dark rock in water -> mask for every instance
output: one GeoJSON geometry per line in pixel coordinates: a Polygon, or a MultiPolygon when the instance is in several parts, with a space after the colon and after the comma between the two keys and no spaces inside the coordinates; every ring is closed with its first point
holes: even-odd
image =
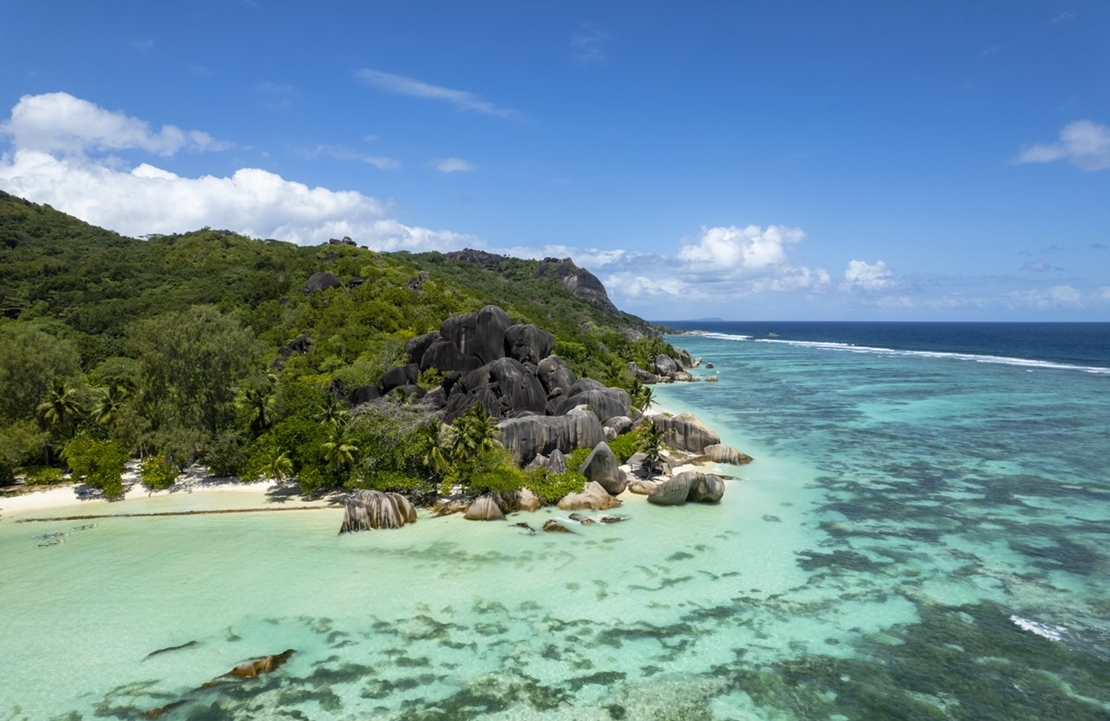
{"type": "Polygon", "coordinates": [[[654,370],[659,375],[670,375],[682,371],[682,368],[678,361],[664,354],[660,354],[656,356],[654,363],[654,370]]]}
{"type": "Polygon", "coordinates": [[[708,369],[712,369],[714,368],[714,364],[711,362],[707,362],[704,366],[708,369]]]}
{"type": "Polygon", "coordinates": [[[657,484],[648,495],[648,501],[656,505],[671,506],[684,505],[690,492],[690,479],[688,474],[680,474],[672,478],[657,484]]]}
{"type": "Polygon", "coordinates": [[[292,649],[287,649],[282,653],[242,662],[234,667],[230,672],[231,675],[244,678],[253,678],[265,673],[272,672],[282,665],[296,652],[292,649]]]}
{"type": "Polygon", "coordinates": [[[690,490],[687,500],[700,503],[719,503],[725,492],[725,484],[722,478],[715,475],[696,472],[690,472],[679,475],[691,475],[689,486],[690,490]]]}
{"type": "Polygon", "coordinates": [[[589,411],[571,413],[564,416],[529,416],[502,420],[498,425],[502,444],[513,453],[519,462],[526,463],[539,454],[551,455],[556,449],[565,454],[582,447],[594,447],[605,439],[598,417],[589,411]]]}
{"type": "Polygon", "coordinates": [[[504,514],[493,497],[489,494],[484,494],[473,501],[468,508],[464,516],[468,520],[480,520],[484,521],[497,520],[504,520],[504,514]]]}
{"type": "Polygon", "coordinates": [[[535,535],[537,531],[528,524],[523,522],[522,522],[512,524],[512,527],[521,529],[525,531],[530,535],[535,535]]]}
{"type": "Polygon", "coordinates": [[[606,515],[598,518],[597,520],[602,524],[610,524],[622,522],[629,520],[627,516],[616,516],[606,515]]]}
{"type": "Polygon", "coordinates": [[[595,523],[594,519],[584,516],[578,513],[571,513],[568,517],[569,519],[582,525],[591,525],[595,523]]]}
{"type": "Polygon", "coordinates": [[[688,368],[695,367],[695,362],[688,350],[684,349],[676,349],[679,356],[679,361],[683,367],[688,368]]]}
{"type": "Polygon", "coordinates": [[[386,493],[370,490],[360,490],[350,494],[344,499],[345,513],[340,533],[382,528],[398,528],[408,523],[416,523],[417,517],[415,508],[408,499],[398,493],[386,493]]]}
{"type": "Polygon", "coordinates": [[[505,332],[504,343],[506,355],[522,363],[530,363],[537,364],[549,356],[554,345],[554,335],[534,325],[528,324],[518,324],[509,327],[505,332]]]}
{"type": "Polygon", "coordinates": [[[578,470],[590,481],[598,483],[611,495],[618,495],[625,490],[628,482],[619,466],[619,462],[607,443],[602,442],[597,445],[578,470]]]}
{"type": "Polygon", "coordinates": [[[332,288],[342,287],[342,283],[335,274],[325,271],[321,271],[310,276],[306,283],[304,290],[305,294],[310,294],[332,288]]]}
{"type": "Polygon", "coordinates": [[[550,519],[543,524],[543,531],[547,532],[568,533],[572,533],[571,530],[554,519],[550,519]]]}
{"type": "Polygon", "coordinates": [[[169,652],[193,647],[198,645],[196,639],[182,644],[158,649],[148,654],[144,659],[145,660],[158,655],[169,652]]]}

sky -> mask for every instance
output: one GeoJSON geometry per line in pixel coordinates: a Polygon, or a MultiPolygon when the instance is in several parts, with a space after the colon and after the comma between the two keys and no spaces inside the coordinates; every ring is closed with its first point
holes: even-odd
{"type": "Polygon", "coordinates": [[[1102,0],[930,0],[739,0],[712,2],[428,1],[295,3],[272,0],[195,0],[188,2],[0,1],[0,189],[130,236],[183,232],[207,226],[310,245],[345,236],[376,250],[446,251],[469,247],[520,257],[570,257],[602,279],[618,307],[649,319],[807,320],[1110,321],[1110,4],[1102,0]]]}

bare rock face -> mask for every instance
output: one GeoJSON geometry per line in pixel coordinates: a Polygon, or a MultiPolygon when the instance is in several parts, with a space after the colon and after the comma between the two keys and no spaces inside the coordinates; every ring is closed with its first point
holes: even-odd
{"type": "Polygon", "coordinates": [[[325,271],[320,271],[310,276],[306,283],[304,290],[304,294],[310,294],[321,291],[342,286],[340,279],[335,274],[325,271]]]}
{"type": "Polygon", "coordinates": [[[433,515],[439,517],[459,513],[465,513],[469,507],[470,503],[468,499],[461,496],[451,496],[438,498],[433,505],[432,510],[433,515]]]}
{"type": "Polygon", "coordinates": [[[560,415],[575,407],[584,405],[590,408],[598,417],[601,421],[620,416],[628,416],[631,410],[631,401],[627,392],[619,388],[584,388],[574,391],[574,387],[579,387],[584,381],[579,381],[566,396],[553,400],[547,408],[555,415],[560,415]]]}
{"type": "Polygon", "coordinates": [[[654,369],[656,374],[664,376],[671,375],[682,371],[681,365],[674,359],[664,354],[660,354],[655,358],[654,365],[654,369]]]}
{"type": "Polygon", "coordinates": [[[607,429],[612,429],[615,435],[620,435],[629,431],[634,427],[634,421],[626,415],[624,416],[614,416],[607,419],[603,422],[603,427],[607,429]]]}
{"type": "Polygon", "coordinates": [[[544,532],[571,533],[574,532],[554,519],[548,519],[542,527],[544,532]]]}
{"type": "Polygon", "coordinates": [[[621,501],[611,495],[599,484],[595,482],[589,482],[581,493],[567,494],[558,503],[558,508],[567,511],[592,509],[593,510],[604,510],[621,505],[621,501]]]}
{"type": "Polygon", "coordinates": [[[519,509],[524,511],[533,512],[541,508],[543,504],[539,497],[532,490],[527,488],[523,488],[518,493],[518,505],[519,509]]]}
{"type": "Polygon", "coordinates": [[[615,455],[606,443],[602,442],[597,445],[578,470],[590,481],[601,485],[609,495],[619,495],[627,486],[627,480],[619,467],[619,463],[615,455]]]}
{"type": "Polygon", "coordinates": [[[417,519],[416,509],[408,499],[398,493],[386,493],[370,490],[361,490],[350,494],[344,499],[345,513],[340,533],[382,528],[398,528],[408,523],[415,523],[417,519]]]}
{"type": "Polygon", "coordinates": [[[528,416],[506,419],[498,423],[502,444],[513,453],[519,462],[528,463],[538,454],[550,455],[557,450],[565,454],[582,447],[593,447],[604,440],[603,431],[596,415],[587,411],[575,411],[563,416],[528,416]]]}
{"type": "Polygon", "coordinates": [[[481,402],[488,413],[497,418],[509,417],[524,412],[543,413],[547,405],[546,395],[538,379],[520,362],[512,358],[500,358],[462,376],[454,386],[449,395],[446,415],[449,420],[458,417],[477,402],[481,402]]]}
{"type": "Polygon", "coordinates": [[[534,325],[528,324],[518,324],[509,327],[505,332],[504,343],[506,355],[522,363],[528,363],[537,364],[550,355],[554,345],[554,335],[534,325]]]}
{"type": "Polygon", "coordinates": [[[537,375],[546,392],[550,395],[557,389],[562,389],[565,394],[578,380],[573,372],[560,357],[549,355],[538,362],[537,369],[537,375]]]}
{"type": "Polygon", "coordinates": [[[587,270],[576,266],[570,257],[561,260],[553,258],[545,258],[539,265],[535,273],[536,277],[556,279],[577,297],[594,305],[617,317],[623,317],[620,312],[608,297],[606,289],[599,279],[587,270]]]}
{"type": "Polygon", "coordinates": [[[654,421],[660,428],[664,435],[664,442],[668,445],[680,450],[696,453],[703,453],[706,447],[720,443],[720,437],[692,414],[684,413],[677,416],[654,416],[654,421]]]}
{"type": "Polygon", "coordinates": [[[413,386],[417,384],[419,380],[420,372],[419,366],[415,364],[408,364],[403,366],[392,368],[386,371],[379,382],[378,388],[380,395],[384,396],[397,387],[408,386],[413,386]]]}
{"type": "Polygon", "coordinates": [[[656,481],[637,479],[629,482],[627,490],[634,494],[648,496],[657,485],[656,481]]]}
{"type": "Polygon", "coordinates": [[[704,448],[703,452],[712,461],[718,463],[734,465],[740,465],[752,462],[751,457],[736,449],[723,444],[712,444],[704,448]]]}
{"type": "Polygon", "coordinates": [[[682,366],[686,368],[696,367],[696,364],[689,351],[685,349],[676,349],[679,355],[679,360],[682,366]]]}
{"type": "Polygon", "coordinates": [[[491,494],[485,494],[475,499],[470,505],[465,513],[464,518],[468,520],[480,520],[484,521],[495,520],[504,520],[504,514],[491,494]]]}
{"type": "Polygon", "coordinates": [[[649,493],[648,500],[651,504],[666,506],[684,505],[690,492],[690,479],[687,474],[680,474],[672,478],[657,484],[649,493]]]}
{"type": "Polygon", "coordinates": [[[700,503],[708,503],[712,504],[719,503],[725,492],[725,483],[719,476],[697,472],[687,472],[679,475],[690,475],[688,501],[700,503]]]}

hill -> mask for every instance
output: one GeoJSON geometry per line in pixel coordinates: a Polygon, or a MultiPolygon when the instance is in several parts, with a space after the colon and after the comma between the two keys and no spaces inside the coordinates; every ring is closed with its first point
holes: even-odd
{"type": "MultiPolygon", "coordinates": [[[[308,427],[307,419],[347,413],[357,389],[377,384],[388,370],[405,364],[405,342],[438,329],[446,318],[496,304],[516,322],[540,326],[555,335],[554,351],[578,375],[632,390],[635,383],[627,368],[630,360],[648,368],[657,353],[675,354],[649,323],[615,309],[597,278],[567,260],[522,260],[473,251],[451,254],[377,253],[343,239],[312,248],[209,229],[139,240],[100,229],[52,209],[0,192],[0,457],[11,467],[40,458],[52,464],[71,440],[80,437],[114,444],[132,454],[153,455],[179,465],[201,456],[221,470],[243,473],[265,460],[292,462],[291,474],[327,464],[297,449],[324,431],[308,427]]],[[[351,473],[333,472],[322,484],[351,480],[358,458],[351,457],[351,473]]],[[[418,380],[431,389],[442,379],[430,371],[418,380]]]]}

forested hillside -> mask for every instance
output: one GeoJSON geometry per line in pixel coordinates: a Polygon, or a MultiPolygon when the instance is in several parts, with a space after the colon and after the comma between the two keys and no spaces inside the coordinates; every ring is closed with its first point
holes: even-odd
{"type": "MultiPolygon", "coordinates": [[[[127,457],[144,457],[144,479],[172,478],[173,470],[199,459],[220,474],[249,476],[297,476],[305,490],[335,486],[405,487],[458,478],[465,468],[434,463],[435,434],[445,434],[416,403],[396,397],[352,411],[355,390],[377,384],[387,370],[406,362],[404,347],[407,340],[434,330],[449,316],[497,304],[517,322],[535,324],[555,334],[555,352],[580,376],[631,389],[628,360],[648,366],[658,352],[673,353],[643,321],[578,297],[540,262],[481,255],[485,263],[437,254],[377,253],[340,240],[313,248],[210,229],[138,241],[96,228],[50,208],[0,194],[0,478],[29,469],[31,482],[55,480],[67,464],[93,481],[109,478],[127,457]]],[[[468,475],[487,474],[505,459],[484,458],[468,475]]],[[[443,380],[430,368],[418,381],[429,390],[443,380]]]]}

